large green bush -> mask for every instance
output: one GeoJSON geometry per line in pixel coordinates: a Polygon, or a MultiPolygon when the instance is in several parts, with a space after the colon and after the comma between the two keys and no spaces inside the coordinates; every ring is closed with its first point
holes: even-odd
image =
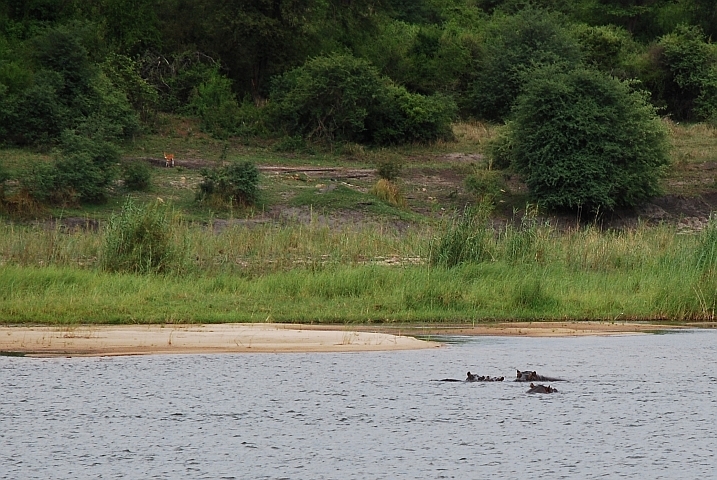
{"type": "Polygon", "coordinates": [[[60,148],[53,163],[37,163],[30,166],[19,178],[21,189],[35,200],[41,203],[63,205],[74,205],[80,203],[99,203],[105,200],[110,186],[116,175],[115,165],[119,160],[119,151],[113,144],[102,140],[94,140],[67,129],[61,136],[60,148]]]}
{"type": "Polygon", "coordinates": [[[645,92],[634,91],[631,85],[597,71],[581,68],[566,73],[554,68],[547,68],[535,73],[533,80],[527,84],[515,107],[511,131],[513,164],[526,182],[533,197],[541,204],[549,208],[585,209],[591,211],[611,210],[621,206],[634,206],[658,194],[660,190],[659,180],[669,162],[666,129],[647,100],[645,92]]]}
{"type": "Polygon", "coordinates": [[[365,142],[368,135],[365,124],[367,116],[381,104],[388,82],[381,78],[377,70],[365,60],[346,55],[336,55],[315,58],[275,79],[272,85],[270,109],[270,114],[276,125],[286,131],[288,135],[301,135],[311,140],[365,142]]]}
{"type": "Polygon", "coordinates": [[[578,65],[581,60],[580,46],[566,25],[568,23],[565,17],[556,13],[528,8],[513,16],[505,17],[497,16],[487,28],[482,58],[478,61],[474,80],[468,93],[471,111],[480,118],[491,120],[501,120],[506,118],[525,82],[529,80],[531,73],[535,68],[546,65],[564,65],[566,69],[578,65]]]}
{"type": "Polygon", "coordinates": [[[200,171],[204,179],[199,185],[197,193],[197,200],[215,206],[221,206],[225,204],[244,206],[251,206],[258,200],[259,192],[259,171],[253,162],[240,162],[211,169],[205,168],[200,171]]]}
{"type": "Polygon", "coordinates": [[[365,121],[367,133],[370,137],[370,143],[382,145],[429,142],[440,139],[446,139],[452,136],[451,124],[456,115],[457,109],[455,102],[449,97],[439,94],[428,96],[408,92],[404,87],[390,85],[386,87],[384,101],[374,110],[370,112],[365,121]]]}
{"type": "Polygon", "coordinates": [[[274,125],[290,136],[302,136],[311,141],[333,142],[338,141],[384,145],[414,142],[427,142],[450,135],[450,124],[455,115],[456,107],[451,99],[441,96],[427,96],[411,93],[401,86],[395,86],[388,78],[380,76],[377,69],[365,60],[346,55],[336,55],[317,57],[275,79],[269,106],[269,115],[274,125]]]}
{"type": "Polygon", "coordinates": [[[651,58],[653,74],[647,76],[646,83],[651,90],[658,105],[664,105],[674,118],[682,120],[703,120],[717,115],[717,49],[711,44],[707,42],[703,33],[698,27],[680,26],[673,32],[664,36],[659,40],[651,58]]]}
{"type": "Polygon", "coordinates": [[[134,160],[123,163],[122,168],[122,179],[127,190],[146,191],[150,189],[152,185],[152,176],[151,167],[146,162],[139,160],[134,160]]]}

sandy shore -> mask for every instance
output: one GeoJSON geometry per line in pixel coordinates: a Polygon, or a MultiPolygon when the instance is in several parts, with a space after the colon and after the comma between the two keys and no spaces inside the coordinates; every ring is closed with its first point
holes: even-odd
{"type": "Polygon", "coordinates": [[[429,348],[436,348],[440,343],[423,341],[412,337],[386,333],[362,332],[335,327],[331,330],[315,329],[310,326],[277,324],[215,324],[211,325],[147,325],[50,327],[34,326],[0,327],[0,351],[39,356],[120,355],[194,353],[343,352],[399,350],[429,348]]]}
{"type": "Polygon", "coordinates": [[[89,326],[54,327],[30,326],[0,327],[0,352],[41,356],[120,355],[192,353],[256,353],[381,351],[432,348],[442,346],[437,342],[419,340],[412,336],[469,335],[535,336],[563,336],[635,334],[670,328],[687,328],[633,323],[567,322],[533,322],[529,323],[502,323],[473,326],[447,326],[443,325],[391,327],[373,326],[355,326],[343,328],[339,326],[272,324],[161,325],[89,326]]]}

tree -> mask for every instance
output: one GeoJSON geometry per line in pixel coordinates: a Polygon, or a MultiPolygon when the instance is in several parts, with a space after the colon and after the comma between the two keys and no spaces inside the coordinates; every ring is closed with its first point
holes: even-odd
{"type": "Polygon", "coordinates": [[[704,120],[717,114],[717,51],[714,46],[706,42],[701,28],[682,25],[673,32],[660,38],[656,48],[652,67],[655,74],[647,82],[656,100],[666,106],[669,113],[682,120],[704,120]]]}
{"type": "Polygon", "coordinates": [[[497,17],[487,29],[483,57],[478,63],[474,80],[469,95],[473,113],[482,118],[490,120],[500,120],[506,118],[523,84],[535,68],[545,65],[563,64],[567,69],[580,63],[581,57],[579,45],[565,26],[566,18],[559,14],[528,8],[511,17],[497,17]]]}
{"type": "Polygon", "coordinates": [[[633,89],[631,85],[594,70],[579,68],[564,73],[553,68],[546,68],[535,73],[534,79],[527,84],[515,107],[511,131],[513,165],[526,181],[532,196],[541,204],[552,209],[583,209],[593,212],[611,210],[623,206],[635,206],[660,193],[659,180],[669,162],[667,132],[652,106],[647,102],[647,94],[633,89]]]}

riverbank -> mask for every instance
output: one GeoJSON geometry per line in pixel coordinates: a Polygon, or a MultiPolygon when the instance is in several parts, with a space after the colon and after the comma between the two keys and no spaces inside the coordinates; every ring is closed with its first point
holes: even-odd
{"type": "Polygon", "coordinates": [[[474,335],[551,337],[637,334],[672,329],[682,329],[690,327],[635,323],[570,322],[522,322],[457,326],[419,326],[389,327],[353,326],[349,329],[334,325],[260,324],[178,325],[134,325],[112,326],[90,325],[57,327],[37,326],[20,326],[0,327],[0,353],[7,355],[57,356],[101,356],[163,354],[265,353],[354,352],[387,351],[438,348],[442,343],[430,339],[446,335],[474,335]]]}
{"type": "Polygon", "coordinates": [[[55,327],[35,326],[0,327],[0,352],[8,354],[44,356],[98,356],[113,355],[243,353],[341,352],[402,350],[440,347],[438,342],[423,341],[408,336],[343,329],[336,326],[331,330],[302,325],[264,324],[215,324],[211,325],[130,325],[114,326],[90,325],[55,327]]]}

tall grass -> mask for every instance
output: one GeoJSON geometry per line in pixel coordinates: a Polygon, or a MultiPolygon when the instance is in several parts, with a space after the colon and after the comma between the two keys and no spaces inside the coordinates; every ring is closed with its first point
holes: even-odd
{"type": "Polygon", "coordinates": [[[174,234],[186,240],[188,273],[167,280],[161,276],[103,271],[100,258],[110,230],[80,233],[5,224],[0,229],[0,322],[213,322],[238,321],[361,322],[454,322],[496,319],[713,320],[717,299],[717,229],[714,221],[700,234],[682,235],[668,225],[605,233],[591,227],[561,232],[527,218],[520,224],[498,228],[464,215],[443,237],[427,226],[401,233],[381,225],[331,228],[327,225],[237,225],[217,233],[206,227],[181,223],[174,234]],[[431,261],[444,240],[445,259],[454,254],[452,261],[431,261]],[[468,245],[468,254],[458,248],[468,245]]]}

